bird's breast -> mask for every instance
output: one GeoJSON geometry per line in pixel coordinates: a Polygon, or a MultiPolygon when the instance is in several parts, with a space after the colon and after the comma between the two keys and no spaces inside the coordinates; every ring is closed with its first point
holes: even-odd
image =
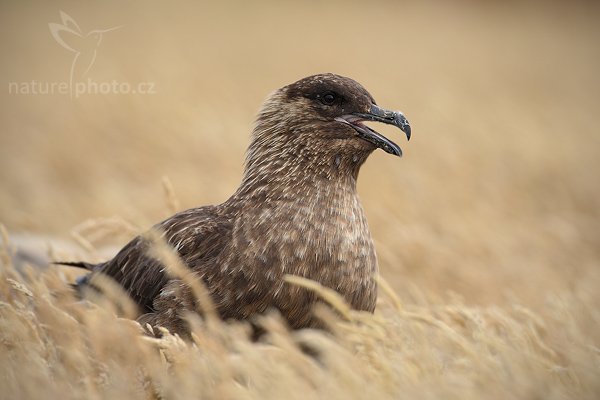
{"type": "MultiPolygon", "coordinates": [[[[248,282],[270,282],[274,296],[283,302],[293,303],[303,298],[292,295],[298,288],[291,289],[282,279],[285,274],[298,275],[318,282],[340,293],[353,308],[370,311],[374,309],[376,297],[376,287],[374,276],[377,271],[377,261],[369,229],[360,201],[353,190],[339,190],[313,188],[300,196],[285,197],[272,202],[266,207],[246,211],[245,215],[235,224],[233,235],[238,249],[244,258],[238,260],[248,282]]],[[[293,304],[289,305],[293,308],[298,308],[293,304]]]]}

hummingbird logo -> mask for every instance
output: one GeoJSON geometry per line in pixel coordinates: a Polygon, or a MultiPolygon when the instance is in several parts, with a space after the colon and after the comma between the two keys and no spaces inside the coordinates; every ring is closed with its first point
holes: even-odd
{"type": "Polygon", "coordinates": [[[105,33],[119,29],[123,25],[106,29],[98,29],[92,30],[85,34],[71,16],[61,10],[60,15],[62,24],[58,23],[48,23],[51,34],[60,45],[74,54],[70,72],[70,85],[71,91],[73,86],[73,80],[83,77],[87,74],[95,62],[99,46],[105,33]]]}

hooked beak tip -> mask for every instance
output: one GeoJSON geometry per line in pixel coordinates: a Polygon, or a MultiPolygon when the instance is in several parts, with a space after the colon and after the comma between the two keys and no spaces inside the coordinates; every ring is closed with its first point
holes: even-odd
{"type": "Polygon", "coordinates": [[[411,137],[411,128],[407,121],[407,123],[402,127],[404,128],[401,128],[405,133],[408,141],[410,141],[411,137]]]}

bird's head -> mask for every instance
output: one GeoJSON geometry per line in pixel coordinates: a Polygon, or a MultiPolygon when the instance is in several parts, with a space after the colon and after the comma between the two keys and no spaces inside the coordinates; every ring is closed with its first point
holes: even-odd
{"type": "Polygon", "coordinates": [[[399,146],[363,123],[367,121],[374,121],[397,126],[410,139],[411,129],[407,120],[401,112],[387,110],[378,106],[367,90],[354,80],[334,74],[319,74],[302,79],[278,90],[269,97],[258,116],[252,144],[248,155],[250,164],[255,156],[260,156],[262,160],[273,159],[268,156],[299,160],[309,165],[337,163],[352,164],[358,168],[377,147],[393,155],[401,156],[402,152],[399,146]]]}

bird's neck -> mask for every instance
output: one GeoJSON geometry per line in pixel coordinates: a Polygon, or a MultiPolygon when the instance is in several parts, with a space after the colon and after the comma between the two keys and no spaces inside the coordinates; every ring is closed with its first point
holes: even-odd
{"type": "Polygon", "coordinates": [[[319,137],[319,132],[296,132],[292,135],[284,132],[278,132],[281,127],[268,125],[263,122],[258,124],[253,134],[253,139],[247,152],[244,175],[241,186],[238,190],[240,194],[250,192],[254,190],[268,191],[273,194],[293,190],[304,191],[312,187],[321,186],[355,191],[358,175],[360,168],[372,151],[372,149],[355,149],[349,151],[345,143],[337,143],[332,140],[321,143],[314,137],[319,137]]]}
{"type": "Polygon", "coordinates": [[[332,194],[337,191],[349,194],[354,194],[356,190],[356,183],[360,166],[366,157],[332,153],[320,154],[303,154],[303,148],[297,151],[287,150],[282,157],[281,152],[271,149],[267,149],[258,155],[251,154],[254,149],[250,148],[242,182],[236,194],[241,197],[254,196],[261,194],[271,198],[285,198],[289,197],[308,200],[307,196],[315,190],[324,191],[332,194]]]}

